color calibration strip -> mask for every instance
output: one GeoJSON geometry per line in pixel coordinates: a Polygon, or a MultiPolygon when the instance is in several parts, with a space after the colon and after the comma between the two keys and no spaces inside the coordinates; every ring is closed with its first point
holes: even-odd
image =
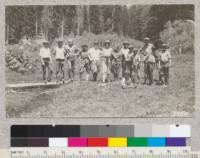
{"type": "Polygon", "coordinates": [[[49,125],[13,125],[11,128],[11,137],[16,137],[14,138],[21,137],[52,137],[56,138],[58,137],[62,138],[67,137],[65,138],[72,137],[183,137],[187,138],[191,137],[191,132],[190,125],[134,125],[80,125],[59,125],[55,126],[49,125]]]}
{"type": "Polygon", "coordinates": [[[46,125],[14,125],[11,129],[11,147],[181,147],[186,146],[186,139],[190,137],[190,125],[166,125],[144,126],[117,125],[88,125],[84,126],[74,125],[60,125],[56,126],[46,125]]]}
{"type": "Polygon", "coordinates": [[[11,147],[182,147],[186,146],[186,138],[144,138],[130,137],[126,138],[122,137],[121,138],[117,137],[105,138],[92,138],[73,137],[69,138],[23,138],[25,139],[19,138],[12,138],[11,141],[11,147]]]}

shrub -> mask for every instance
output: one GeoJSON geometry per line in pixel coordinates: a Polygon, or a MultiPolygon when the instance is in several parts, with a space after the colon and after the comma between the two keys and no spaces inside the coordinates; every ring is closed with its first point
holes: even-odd
{"type": "Polygon", "coordinates": [[[160,34],[160,38],[165,42],[169,44],[171,49],[173,53],[180,53],[180,49],[181,49],[181,53],[189,53],[194,52],[194,25],[193,21],[185,20],[186,21],[181,20],[177,20],[172,23],[170,21],[166,23],[165,28],[160,34]]]}

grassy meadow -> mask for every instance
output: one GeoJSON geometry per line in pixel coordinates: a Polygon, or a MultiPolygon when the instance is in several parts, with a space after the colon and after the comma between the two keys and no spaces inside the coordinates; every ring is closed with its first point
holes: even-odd
{"type": "MultiPolygon", "coordinates": [[[[191,117],[194,110],[194,90],[195,86],[194,79],[194,55],[172,55],[172,66],[170,70],[170,83],[169,87],[163,87],[155,84],[150,86],[139,84],[134,88],[122,89],[119,81],[112,82],[103,87],[98,86],[100,82],[84,81],[76,81],[65,84],[58,88],[54,89],[36,89],[21,91],[6,90],[6,103],[7,117],[82,117],[191,117]]],[[[6,72],[6,78],[8,83],[31,82],[41,82],[41,71],[38,70],[35,74],[26,74],[22,75],[7,69],[6,72]]],[[[158,73],[156,69],[154,72],[155,79],[158,79],[158,73]]],[[[143,76],[140,82],[143,83],[143,76]]],[[[141,77],[143,71],[141,67],[141,77]]]]}

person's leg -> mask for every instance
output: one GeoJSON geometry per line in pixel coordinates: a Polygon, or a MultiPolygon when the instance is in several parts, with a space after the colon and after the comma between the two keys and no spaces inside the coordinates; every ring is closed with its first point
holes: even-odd
{"type": "Polygon", "coordinates": [[[132,63],[131,62],[129,66],[130,68],[130,79],[132,83],[134,82],[134,78],[133,71],[132,63]]]}
{"type": "Polygon", "coordinates": [[[101,63],[102,77],[102,82],[105,83],[106,82],[106,78],[107,76],[106,77],[107,73],[107,66],[105,62],[106,61],[102,61],[101,63]]]}
{"type": "Polygon", "coordinates": [[[169,83],[169,67],[165,67],[165,78],[164,82],[165,80],[165,85],[168,85],[169,83]]]}
{"type": "Polygon", "coordinates": [[[71,66],[72,78],[74,81],[75,75],[75,60],[72,60],[71,62],[71,66]]]}
{"type": "Polygon", "coordinates": [[[140,71],[139,73],[140,69],[140,68],[139,64],[136,68],[136,73],[137,83],[141,82],[140,81],[140,71]]]}
{"type": "Polygon", "coordinates": [[[146,84],[148,76],[147,67],[147,63],[144,63],[144,84],[146,84]]]}
{"type": "Polygon", "coordinates": [[[82,76],[84,72],[85,68],[86,65],[82,62],[78,63],[80,64],[79,73],[79,80],[81,81],[82,80],[82,76]]]}
{"type": "Polygon", "coordinates": [[[46,79],[46,66],[44,65],[42,65],[42,73],[43,81],[47,80],[46,79]]]}
{"type": "Polygon", "coordinates": [[[47,65],[48,71],[48,82],[52,81],[51,80],[52,74],[53,71],[50,63],[48,61],[47,65]]]}
{"type": "Polygon", "coordinates": [[[85,67],[86,73],[86,81],[89,81],[90,79],[90,67],[89,63],[86,63],[85,67]]]}
{"type": "Polygon", "coordinates": [[[160,70],[160,74],[161,84],[163,85],[165,83],[164,78],[164,68],[163,66],[160,70]]]}
{"type": "Polygon", "coordinates": [[[153,63],[149,63],[149,84],[152,85],[153,83],[153,76],[154,64],[153,63]]]}
{"type": "Polygon", "coordinates": [[[60,70],[60,64],[58,60],[56,60],[56,80],[60,80],[58,79],[58,75],[60,70]]]}
{"type": "Polygon", "coordinates": [[[62,75],[61,80],[64,80],[65,76],[64,67],[64,62],[63,60],[60,64],[60,68],[61,72],[62,75]]]}
{"type": "Polygon", "coordinates": [[[93,78],[93,81],[96,81],[97,77],[97,64],[94,60],[91,65],[93,78]]]}
{"type": "Polygon", "coordinates": [[[71,67],[71,61],[69,60],[67,60],[68,68],[68,76],[71,81],[72,78],[71,69],[72,65],[71,67]]]}

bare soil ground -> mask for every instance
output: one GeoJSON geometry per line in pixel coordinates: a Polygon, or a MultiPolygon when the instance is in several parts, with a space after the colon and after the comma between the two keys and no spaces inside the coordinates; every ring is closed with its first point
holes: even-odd
{"type": "MultiPolygon", "coordinates": [[[[112,82],[103,87],[98,86],[100,81],[98,82],[75,81],[55,89],[34,89],[23,91],[16,91],[6,90],[6,103],[7,117],[82,117],[191,117],[194,110],[194,89],[195,85],[194,66],[194,55],[181,55],[179,56],[173,56],[173,65],[170,71],[170,83],[169,87],[164,87],[157,85],[150,86],[139,84],[136,88],[122,89],[120,82],[112,82]]],[[[41,72],[37,72],[36,74],[22,75],[6,69],[6,78],[8,83],[31,82],[37,82],[41,81],[41,72]]],[[[158,78],[156,70],[155,72],[155,79],[158,78]]]]}

